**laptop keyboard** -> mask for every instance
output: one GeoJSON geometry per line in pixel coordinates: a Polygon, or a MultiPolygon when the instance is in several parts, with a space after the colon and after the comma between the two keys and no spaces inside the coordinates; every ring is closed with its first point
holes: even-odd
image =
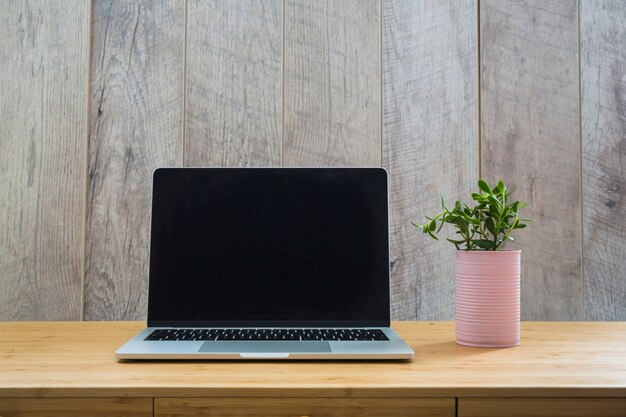
{"type": "Polygon", "coordinates": [[[247,340],[260,341],[385,341],[389,340],[382,330],[378,329],[331,329],[325,328],[319,329],[224,329],[156,329],[144,340],[149,341],[216,341],[220,340],[229,341],[243,341],[247,340]]]}

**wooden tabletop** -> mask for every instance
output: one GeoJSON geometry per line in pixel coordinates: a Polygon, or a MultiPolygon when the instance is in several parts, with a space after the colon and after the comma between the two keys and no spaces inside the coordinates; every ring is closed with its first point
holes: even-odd
{"type": "Polygon", "coordinates": [[[114,358],[114,351],[146,325],[138,322],[51,322],[39,323],[14,322],[0,324],[0,397],[163,396],[265,396],[320,397],[487,396],[575,396],[626,397],[626,323],[590,323],[522,322],[522,346],[503,349],[469,348],[454,343],[454,322],[396,322],[393,326],[417,353],[412,361],[340,361],[305,362],[301,361],[248,362],[230,361],[173,361],[123,362],[114,358]]]}

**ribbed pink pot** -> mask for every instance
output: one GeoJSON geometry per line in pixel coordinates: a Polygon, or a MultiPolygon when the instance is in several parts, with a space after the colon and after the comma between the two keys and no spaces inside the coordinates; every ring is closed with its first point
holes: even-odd
{"type": "Polygon", "coordinates": [[[520,345],[520,269],[521,251],[460,251],[456,255],[456,340],[458,344],[479,347],[510,347],[520,345]]]}

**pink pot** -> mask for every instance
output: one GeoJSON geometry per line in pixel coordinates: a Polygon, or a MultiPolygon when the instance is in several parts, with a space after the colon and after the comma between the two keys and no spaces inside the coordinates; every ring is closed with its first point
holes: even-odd
{"type": "Polygon", "coordinates": [[[480,347],[508,347],[520,345],[520,269],[521,251],[465,251],[459,250],[456,255],[456,342],[462,345],[480,347]]]}

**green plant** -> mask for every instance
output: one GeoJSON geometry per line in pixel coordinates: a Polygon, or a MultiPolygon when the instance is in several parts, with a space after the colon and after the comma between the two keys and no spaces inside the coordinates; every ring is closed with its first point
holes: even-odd
{"type": "Polygon", "coordinates": [[[490,250],[497,251],[505,241],[515,241],[511,235],[514,230],[525,228],[527,222],[532,220],[519,217],[519,211],[527,205],[516,200],[510,204],[508,200],[513,191],[507,189],[503,181],[499,181],[495,187],[491,188],[483,179],[478,181],[479,192],[470,194],[472,198],[477,204],[471,207],[457,199],[452,210],[446,207],[442,195],[441,200],[442,211],[433,217],[426,217],[428,222],[421,224],[411,223],[438,241],[437,235],[445,223],[453,224],[457,229],[456,234],[460,235],[458,239],[447,239],[459,250],[463,244],[465,250],[490,250]]]}

